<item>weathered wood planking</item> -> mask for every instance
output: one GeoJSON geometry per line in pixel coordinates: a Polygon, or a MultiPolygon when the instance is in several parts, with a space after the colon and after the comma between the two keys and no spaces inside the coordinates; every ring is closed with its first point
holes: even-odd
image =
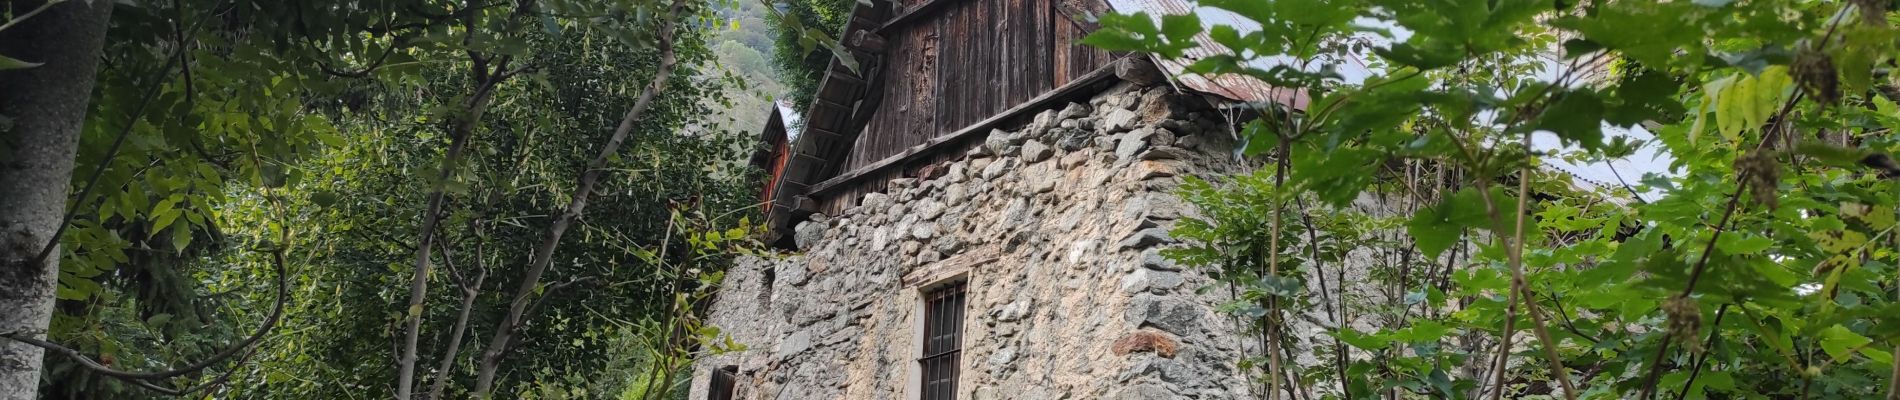
{"type": "Polygon", "coordinates": [[[870,118],[841,171],[851,171],[900,153],[906,149],[983,120],[1043,94],[1101,66],[1111,60],[1111,54],[1078,43],[1087,33],[1057,8],[1059,0],[904,0],[905,11],[881,28],[887,40],[887,72],[875,89],[883,92],[883,103],[870,118]]]}
{"type": "Polygon", "coordinates": [[[1116,80],[1112,62],[1052,90],[1046,91],[1029,100],[974,124],[941,135],[865,166],[845,172],[827,180],[811,185],[808,192],[817,197],[818,211],[832,215],[856,204],[856,200],[865,193],[882,192],[890,179],[917,176],[918,169],[961,158],[973,146],[982,145],[981,139],[989,129],[1023,124],[1032,111],[1056,107],[1066,102],[1080,100],[1087,94],[1097,92],[1116,80]]]}
{"type": "Polygon", "coordinates": [[[998,114],[1019,108],[1108,64],[1115,55],[1079,44],[1087,31],[1059,7],[1060,0],[905,0],[905,10],[880,28],[887,40],[886,71],[874,89],[882,92],[883,102],[856,140],[846,161],[829,172],[846,172],[818,197],[819,212],[834,213],[854,204],[862,194],[883,191],[887,180],[913,175],[915,168],[955,158],[968,148],[969,140],[952,143],[943,136],[959,133],[967,135],[974,125],[996,125],[998,114]]]}

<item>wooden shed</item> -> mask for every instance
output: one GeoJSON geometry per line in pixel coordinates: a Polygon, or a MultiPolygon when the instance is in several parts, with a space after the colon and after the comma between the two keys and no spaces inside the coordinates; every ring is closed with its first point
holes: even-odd
{"type": "MultiPolygon", "coordinates": [[[[856,3],[841,37],[842,46],[850,52],[850,61],[834,56],[804,117],[803,132],[771,158],[778,164],[762,166],[773,172],[761,195],[766,204],[767,241],[790,248],[792,228],[815,212],[833,215],[855,205],[862,194],[881,191],[890,179],[915,176],[927,167],[960,156],[992,129],[1016,126],[1033,113],[1091,95],[1124,78],[1180,76],[1181,62],[1165,61],[1158,65],[1147,56],[1115,54],[1079,43],[1095,26],[1093,18],[1119,6],[1123,12],[1178,13],[1192,8],[1186,0],[1145,0],[1123,4],[1099,0],[877,0],[856,3]]],[[[1265,86],[1185,78],[1179,82],[1187,88],[1234,101],[1250,102],[1283,97],[1244,88],[1265,86]]]]}

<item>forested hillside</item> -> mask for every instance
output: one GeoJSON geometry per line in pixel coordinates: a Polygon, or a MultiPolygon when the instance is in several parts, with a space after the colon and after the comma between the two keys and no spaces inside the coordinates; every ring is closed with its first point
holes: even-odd
{"type": "Polygon", "coordinates": [[[705,360],[744,353],[755,398],[833,392],[869,398],[928,383],[947,398],[1040,396],[1054,384],[1131,383],[1119,398],[1416,399],[1900,399],[1900,232],[1900,0],[1203,0],[1199,1],[781,0],[0,0],[0,399],[683,399],[705,360]],[[790,206],[760,207],[759,132],[776,101],[804,111],[836,55],[877,56],[876,68],[828,71],[843,101],[820,103],[843,126],[778,157],[802,164],[790,206]],[[735,264],[755,267],[735,315],[760,326],[726,328],[708,323],[735,264]],[[1644,153],[1656,169],[1592,185],[1554,165],[1611,164],[1644,153]],[[822,257],[761,245],[760,208],[774,211],[771,233],[822,257]],[[864,142],[889,145],[861,169],[839,164],[864,142]],[[904,126],[865,130],[881,102],[904,126]],[[1210,375],[1180,397],[1162,382],[1210,375]],[[1061,40],[1072,55],[1019,54],[1061,40]],[[1085,322],[1095,338],[1046,322],[1085,322]],[[1033,270],[1047,291],[1017,290],[1033,270]],[[754,349],[733,331],[777,342],[754,349]],[[813,381],[825,391],[774,386],[813,381]]]}
{"type": "Polygon", "coordinates": [[[0,131],[5,139],[1,225],[8,228],[6,293],[1,398],[123,399],[176,395],[252,398],[594,398],[671,396],[689,352],[724,348],[713,328],[694,325],[693,310],[717,283],[720,259],[744,244],[757,173],[744,164],[769,101],[784,90],[772,68],[772,9],[760,2],[315,2],[188,1],[145,3],[22,0],[0,6],[0,131]]]}

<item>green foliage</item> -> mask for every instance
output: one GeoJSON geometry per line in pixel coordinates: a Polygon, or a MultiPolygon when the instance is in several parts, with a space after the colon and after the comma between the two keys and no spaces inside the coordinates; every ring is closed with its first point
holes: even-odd
{"type": "MultiPolygon", "coordinates": [[[[1672,2],[1416,1],[1212,1],[1204,3],[1258,23],[1257,30],[1215,25],[1204,32],[1227,53],[1193,60],[1193,73],[1244,75],[1311,96],[1304,110],[1268,109],[1242,133],[1249,154],[1268,155],[1285,179],[1266,174],[1185,185],[1183,194],[1205,214],[1176,228],[1191,247],[1169,253],[1184,264],[1204,266],[1228,286],[1234,300],[1220,308],[1255,321],[1254,332],[1282,336],[1288,311],[1322,303],[1332,349],[1318,344],[1318,365],[1263,366],[1262,355],[1238,361],[1270,383],[1293,382],[1316,398],[1375,398],[1394,389],[1422,397],[1539,396],[1582,398],[1875,398],[1889,391],[1900,331],[1895,217],[1900,188],[1887,161],[1897,149],[1899,80],[1889,73],[1900,38],[1885,2],[1717,1],[1672,2]],[[1639,177],[1662,198],[1637,199],[1620,190],[1581,189],[1539,166],[1554,158],[1588,162],[1626,157],[1646,146],[1672,158],[1671,173],[1639,177]],[[1355,259],[1371,259],[1371,280],[1333,294],[1285,290],[1285,281],[1303,282],[1347,269],[1326,251],[1328,243],[1352,243],[1355,259]],[[1643,143],[1606,135],[1603,126],[1648,126],[1656,140],[1643,143]],[[1528,147],[1530,134],[1551,134],[1576,151],[1551,152],[1528,147]],[[1371,77],[1351,80],[1334,73],[1352,57],[1374,67],[1371,77]],[[1382,199],[1389,209],[1360,212],[1367,199],[1382,199]],[[1499,349],[1499,339],[1515,336],[1516,348],[1499,349]]],[[[1109,49],[1179,57],[1202,28],[1192,16],[1108,15],[1086,42],[1109,49]]]]}
{"type": "MultiPolygon", "coordinates": [[[[152,372],[196,362],[248,335],[276,303],[268,249],[289,248],[292,295],[283,325],[253,349],[201,372],[154,383],[185,388],[236,370],[230,381],[212,388],[214,398],[344,398],[392,392],[401,323],[414,247],[428,192],[437,187],[448,193],[430,294],[423,308],[422,387],[426,388],[441,357],[459,358],[448,377],[448,397],[466,397],[479,356],[546,225],[572,197],[577,179],[657,70],[656,28],[668,2],[548,1],[489,5],[433,2],[276,4],[186,1],[118,5],[73,178],[75,216],[61,239],[59,306],[49,337],[116,368],[152,372]],[[455,124],[473,125],[469,148],[444,179],[435,179],[455,124]],[[475,291],[468,336],[457,354],[443,354],[465,290],[475,291]],[[514,75],[499,80],[478,120],[468,103],[483,89],[470,71],[484,67],[514,75]]],[[[664,267],[681,261],[641,258],[640,249],[688,245],[667,222],[679,214],[703,226],[740,226],[755,175],[744,163],[750,136],[695,126],[730,103],[728,88],[740,79],[717,72],[706,24],[682,23],[675,46],[681,67],[609,164],[589,207],[563,241],[497,384],[506,398],[543,390],[611,397],[644,366],[610,364],[607,349],[649,345],[616,321],[671,321],[691,317],[668,305],[683,284],[703,285],[733,246],[704,250],[693,271],[664,267]]],[[[157,394],[86,371],[67,359],[48,356],[48,398],[146,398],[157,394]]],[[[736,245],[748,232],[720,230],[736,245]]],[[[695,2],[689,20],[705,17],[695,2]]]]}
{"type": "Polygon", "coordinates": [[[790,0],[774,4],[783,10],[768,20],[777,34],[772,55],[782,81],[787,87],[787,96],[792,100],[795,110],[803,111],[808,107],[833,53],[814,50],[836,46],[834,38],[841,34],[852,7],[856,2],[852,0],[790,0]]]}

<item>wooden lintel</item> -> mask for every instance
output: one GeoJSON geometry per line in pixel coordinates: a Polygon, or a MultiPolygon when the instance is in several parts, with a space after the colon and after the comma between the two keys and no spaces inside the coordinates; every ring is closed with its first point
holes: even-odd
{"type": "MultiPolygon", "coordinates": [[[[939,151],[953,142],[982,133],[1014,117],[1045,108],[1066,100],[1099,84],[1118,79],[1115,74],[1117,60],[1108,63],[1063,85],[999,113],[953,132],[935,137],[922,144],[911,147],[902,152],[818,183],[809,188],[808,194],[819,194],[903,163],[919,155],[939,151]]],[[[1145,57],[1140,54],[1128,57],[1145,57]]]]}

